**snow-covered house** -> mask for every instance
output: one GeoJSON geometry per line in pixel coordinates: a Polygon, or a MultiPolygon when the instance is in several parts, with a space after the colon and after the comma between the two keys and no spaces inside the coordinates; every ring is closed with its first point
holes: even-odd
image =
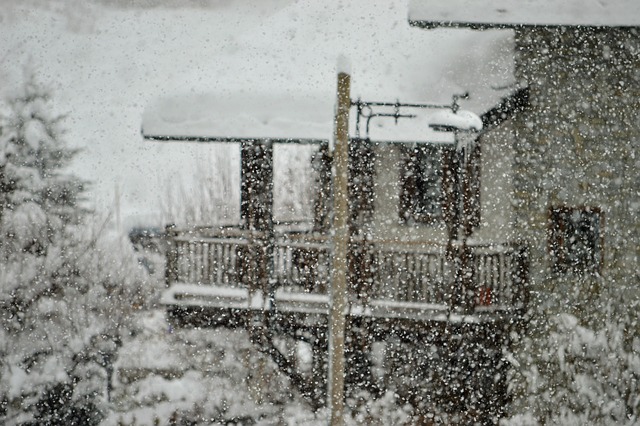
{"type": "MultiPolygon", "coordinates": [[[[372,33],[353,33],[359,53],[352,56],[354,66],[350,130],[351,159],[350,178],[351,222],[348,331],[351,382],[373,374],[378,345],[396,339],[424,354],[427,345],[437,354],[415,368],[416,382],[439,383],[427,365],[437,359],[456,365],[469,361],[461,386],[468,399],[455,395],[447,401],[477,401],[462,409],[499,413],[506,399],[505,375],[499,373],[503,346],[509,344],[509,325],[517,324],[526,309],[530,282],[538,303],[549,295],[566,298],[566,305],[589,309],[589,294],[604,285],[634,291],[639,251],[637,145],[639,134],[636,18],[640,7],[628,0],[613,4],[591,1],[536,4],[512,0],[486,2],[450,1],[442,4],[412,0],[408,17],[414,28],[378,24],[372,33]],[[482,118],[482,129],[473,135],[428,130],[435,110],[417,105],[435,99],[440,106],[470,110],[482,118]],[[439,61],[454,64],[436,69],[424,65],[435,61],[418,47],[434,42],[419,35],[450,31],[449,26],[468,36],[453,49],[443,49],[439,61]],[[395,54],[391,71],[376,63],[374,52],[384,48],[395,54]],[[450,51],[471,47],[461,59],[451,61],[450,51]],[[387,86],[386,80],[404,71],[404,77],[387,86]],[[474,46],[475,37],[488,43],[474,46]]],[[[167,259],[167,289],[163,300],[176,323],[191,325],[243,325],[262,333],[258,339],[303,393],[318,402],[323,380],[331,257],[331,189],[330,181],[334,94],[318,88],[316,81],[308,87],[266,87],[264,97],[255,92],[169,97],[148,107],[143,122],[143,135],[152,140],[234,143],[239,151],[240,212],[236,226],[190,230],[170,229],[172,246],[167,259]],[[269,337],[279,333],[312,345],[313,375],[307,382],[269,337]],[[281,168],[293,151],[298,164],[283,175],[281,168]]],[[[295,33],[302,47],[316,46],[317,28],[310,27],[308,36],[295,33]]],[[[302,62],[314,63],[310,57],[296,64],[296,74],[307,74],[302,62]]]]}
{"type": "MultiPolygon", "coordinates": [[[[423,353],[428,344],[445,350],[440,358],[460,362],[457,354],[465,344],[478,344],[487,350],[474,352],[487,368],[476,371],[476,380],[465,380],[464,388],[482,389],[494,395],[480,403],[501,407],[505,391],[505,374],[496,374],[510,325],[517,324],[527,306],[528,248],[512,230],[507,188],[513,172],[500,140],[477,144],[476,140],[519,112],[527,102],[527,92],[508,87],[512,78],[510,34],[487,33],[479,45],[475,36],[448,48],[471,48],[472,54],[450,65],[457,70],[426,66],[420,40],[426,31],[390,23],[390,28],[374,27],[373,37],[359,33],[352,61],[354,70],[350,120],[350,226],[348,335],[350,362],[359,368],[349,369],[347,381],[369,381],[376,359],[362,360],[361,353],[380,353],[371,348],[395,338],[423,353]],[[430,129],[442,111],[451,113],[459,109],[474,111],[478,122],[462,118],[462,123],[480,131],[471,134],[430,129]],[[363,43],[386,46],[396,59],[380,64],[363,43]],[[391,71],[406,74],[396,81],[391,71]]],[[[292,90],[265,87],[265,93],[248,92],[174,96],[158,100],[147,108],[141,129],[146,140],[230,143],[239,149],[239,215],[235,226],[188,229],[166,228],[170,239],[166,275],[168,287],[162,299],[176,325],[243,325],[261,332],[259,340],[302,392],[318,402],[323,392],[324,357],[326,353],[331,257],[331,162],[334,127],[335,77],[332,71],[328,93],[315,86],[292,90]],[[268,336],[280,333],[312,345],[314,376],[307,384],[268,336]]],[[[311,27],[308,41],[300,33],[306,48],[318,38],[311,27]]],[[[419,374],[431,374],[425,363],[419,374]]]]}
{"type": "MultiPolygon", "coordinates": [[[[502,160],[501,148],[489,143],[485,154],[473,140],[478,133],[467,135],[430,131],[428,124],[441,111],[449,111],[450,104],[424,108],[421,104],[379,104],[353,99],[352,111],[350,196],[351,202],[351,286],[355,300],[376,306],[390,315],[431,317],[457,307],[464,311],[516,311],[525,307],[526,246],[510,239],[502,185],[509,180],[509,164],[502,160]],[[474,287],[463,291],[454,275],[459,274],[454,259],[464,249],[474,287]],[[461,149],[462,138],[472,142],[461,149]],[[458,247],[464,233],[465,247],[458,247]]],[[[176,297],[186,303],[187,294],[198,293],[201,302],[208,297],[202,286],[244,287],[240,304],[248,302],[251,293],[259,290],[264,297],[275,290],[278,301],[290,293],[327,294],[330,273],[331,141],[333,123],[331,99],[283,99],[262,101],[257,97],[220,103],[218,99],[201,95],[195,104],[192,97],[164,99],[148,110],[143,130],[147,139],[226,142],[234,142],[240,146],[241,202],[238,225],[219,229],[201,229],[186,236],[177,230],[169,256],[167,278],[171,286],[167,297],[176,297]],[[299,203],[310,206],[300,222],[278,221],[278,200],[274,200],[274,187],[285,178],[308,183],[299,203]],[[273,159],[282,150],[292,148],[307,154],[296,158],[307,162],[294,166],[295,174],[278,178],[273,159]],[[199,123],[189,105],[195,105],[199,114],[218,119],[199,123]],[[241,114],[229,105],[243,105],[241,114]]],[[[487,130],[514,112],[522,105],[522,91],[482,114],[487,130]]],[[[227,303],[217,291],[214,299],[223,306],[227,303]]]]}
{"type": "Polygon", "coordinates": [[[513,86],[528,90],[528,102],[522,113],[515,115],[481,137],[480,146],[500,142],[511,178],[506,184],[504,194],[510,201],[503,203],[512,232],[525,238],[530,243],[531,279],[542,301],[551,294],[563,298],[567,307],[592,312],[595,308],[588,303],[599,289],[627,292],[637,299],[638,259],[640,255],[639,182],[637,148],[640,138],[640,123],[638,119],[639,95],[640,4],[633,1],[603,1],[527,2],[506,0],[473,2],[458,0],[441,3],[412,0],[408,19],[416,26],[431,29],[454,27],[460,31],[500,29],[513,34],[514,69],[513,86]]]}
{"type": "MultiPolygon", "coordinates": [[[[455,102],[433,108],[422,105],[352,100],[349,177],[350,221],[349,280],[349,322],[370,337],[353,339],[368,354],[374,341],[383,342],[394,336],[436,346],[451,333],[464,336],[461,341],[489,346],[487,373],[498,364],[506,329],[520,321],[528,299],[528,247],[508,233],[507,199],[502,186],[509,184],[509,163],[504,161],[500,143],[476,144],[477,132],[466,134],[429,132],[428,124],[440,112],[458,109],[455,102]]],[[[240,149],[240,217],[236,226],[188,229],[166,228],[169,241],[166,275],[168,287],[162,299],[176,325],[251,326],[266,320],[275,331],[312,343],[315,362],[324,363],[331,273],[331,157],[332,109],[325,101],[301,102],[289,98],[281,105],[274,101],[262,104],[252,98],[239,113],[221,105],[214,115],[218,120],[196,123],[203,106],[218,99],[201,97],[194,110],[192,98],[175,97],[161,101],[147,111],[142,132],[148,140],[230,142],[240,149]],[[305,221],[279,221],[274,186],[284,183],[274,166],[276,154],[284,149],[306,151],[306,161],[285,178],[311,183],[302,197],[310,207],[305,221]],[[238,123],[237,129],[218,130],[239,118],[254,124],[248,128],[238,123]]],[[[468,124],[489,130],[518,112],[526,101],[526,92],[518,91],[468,124]]],[[[469,386],[504,395],[504,374],[498,384],[492,378],[496,374],[487,374],[484,383],[469,382],[469,386]]],[[[317,401],[324,368],[317,367],[314,391],[298,386],[317,401]]],[[[293,371],[282,354],[274,356],[284,371],[293,371]]],[[[352,372],[355,382],[362,370],[352,372]]],[[[275,355],[279,349],[269,344],[275,355]]]]}
{"type": "MultiPolygon", "coordinates": [[[[270,17],[260,29],[266,55],[251,68],[256,75],[271,75],[275,66],[288,61],[288,55],[297,56],[289,87],[278,80],[259,89],[233,90],[222,89],[217,93],[168,96],[153,103],[144,111],[143,130],[145,137],[151,140],[234,143],[239,153],[239,214],[235,226],[197,237],[226,237],[226,241],[196,244],[187,236],[177,236],[167,276],[171,286],[166,301],[181,299],[181,305],[205,303],[202,283],[238,285],[245,281],[264,293],[276,291],[276,300],[289,288],[325,294],[329,277],[330,163],[334,124],[335,70],[318,62],[342,52],[352,61],[351,153],[352,251],[351,267],[352,291],[371,308],[384,301],[380,308],[391,315],[416,315],[429,318],[458,308],[466,313],[519,311],[526,303],[526,245],[509,229],[511,218],[505,206],[510,167],[499,144],[469,144],[464,152],[453,145],[472,136],[432,130],[428,125],[439,111],[457,109],[472,111],[484,120],[484,133],[497,125],[496,118],[516,113],[524,93],[508,86],[513,81],[512,34],[496,32],[439,38],[406,23],[406,9],[371,15],[370,22],[355,26],[348,24],[361,14],[357,6],[327,16],[323,6],[293,4],[270,17]],[[249,268],[240,253],[265,245],[264,256],[249,268]],[[279,32],[296,23],[295,38],[279,32]],[[463,289],[459,277],[474,277],[463,289]],[[309,22],[292,21],[292,17],[310,16],[309,22]],[[424,103],[437,104],[441,108],[424,108],[424,103]],[[302,163],[290,168],[292,158],[302,163]],[[318,70],[327,70],[319,81],[318,70]]],[[[247,289],[240,298],[245,305],[250,297],[247,289]]]]}

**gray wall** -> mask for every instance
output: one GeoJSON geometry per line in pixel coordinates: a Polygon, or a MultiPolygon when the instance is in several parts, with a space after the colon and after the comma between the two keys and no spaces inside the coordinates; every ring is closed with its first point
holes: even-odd
{"type": "MultiPolygon", "coordinates": [[[[513,239],[513,212],[511,199],[512,165],[513,148],[511,143],[512,133],[508,126],[482,136],[481,191],[481,225],[477,230],[473,241],[483,243],[503,243],[513,239]]],[[[384,144],[376,147],[375,184],[375,200],[372,233],[375,240],[414,242],[419,241],[429,244],[444,245],[447,241],[447,233],[444,223],[428,224],[407,224],[400,221],[399,211],[401,187],[400,182],[400,169],[403,165],[399,145],[384,144]]]]}
{"type": "Polygon", "coordinates": [[[526,28],[516,31],[516,78],[521,84],[530,86],[531,108],[514,119],[514,218],[517,233],[527,237],[532,245],[532,273],[542,302],[551,292],[566,298],[568,302],[588,303],[590,293],[599,291],[601,286],[635,292],[638,284],[638,259],[640,255],[639,223],[640,203],[639,191],[640,185],[638,147],[640,136],[639,108],[640,104],[640,42],[636,30],[612,29],[607,30],[526,28]],[[593,206],[601,208],[604,215],[604,258],[603,279],[575,277],[551,273],[547,244],[548,210],[550,205],[593,206]]]}

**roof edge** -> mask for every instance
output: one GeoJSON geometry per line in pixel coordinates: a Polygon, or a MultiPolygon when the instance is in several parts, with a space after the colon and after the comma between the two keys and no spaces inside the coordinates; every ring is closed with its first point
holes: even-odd
{"type": "Polygon", "coordinates": [[[477,30],[502,29],[516,29],[539,28],[557,29],[566,28],[611,29],[635,29],[640,28],[640,25],[597,25],[575,24],[525,24],[503,23],[490,23],[459,21],[440,21],[416,20],[408,19],[410,26],[425,29],[450,28],[457,28],[477,30]]]}
{"type": "Polygon", "coordinates": [[[325,144],[329,142],[329,139],[300,138],[284,138],[262,137],[228,137],[206,136],[176,135],[160,135],[148,134],[142,128],[141,133],[143,140],[161,142],[186,142],[209,143],[277,143],[300,144],[325,144]]]}
{"type": "Polygon", "coordinates": [[[483,125],[483,132],[489,131],[514,116],[518,113],[523,111],[530,106],[530,91],[528,86],[517,90],[509,96],[504,98],[500,103],[490,110],[482,114],[481,118],[483,125]]]}

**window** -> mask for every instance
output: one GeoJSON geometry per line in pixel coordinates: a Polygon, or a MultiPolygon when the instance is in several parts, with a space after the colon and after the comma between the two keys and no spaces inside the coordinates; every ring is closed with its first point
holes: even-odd
{"type": "Polygon", "coordinates": [[[552,207],[550,213],[549,248],[551,256],[553,271],[558,272],[571,272],[580,274],[589,273],[599,273],[602,261],[602,239],[601,235],[603,222],[601,210],[591,207],[574,208],[566,207],[552,207]]]}
{"type": "Polygon", "coordinates": [[[424,223],[434,223],[444,219],[444,207],[445,191],[443,179],[444,174],[445,154],[446,150],[441,147],[421,145],[421,146],[404,148],[405,160],[401,165],[401,182],[402,188],[400,204],[400,219],[406,222],[414,221],[424,223]]]}

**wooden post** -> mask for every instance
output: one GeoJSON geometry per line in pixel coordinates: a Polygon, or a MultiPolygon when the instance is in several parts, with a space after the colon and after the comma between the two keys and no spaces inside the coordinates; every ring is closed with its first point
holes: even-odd
{"type": "Polygon", "coordinates": [[[360,303],[367,304],[370,298],[372,278],[371,269],[372,255],[373,251],[370,241],[372,223],[374,211],[374,167],[375,157],[371,141],[367,139],[349,139],[349,203],[350,217],[349,222],[350,246],[348,260],[348,273],[350,288],[358,299],[360,303]]]}
{"type": "Polygon", "coordinates": [[[337,79],[337,102],[335,120],[335,143],[333,159],[334,171],[334,192],[333,249],[329,328],[329,366],[328,395],[330,411],[330,426],[341,426],[344,422],[344,382],[345,360],[344,356],[345,332],[345,312],[347,304],[347,256],[349,235],[348,220],[349,215],[348,200],[348,128],[350,104],[350,75],[344,72],[339,72],[337,79]]]}
{"type": "Polygon", "coordinates": [[[313,232],[326,234],[330,228],[330,204],[332,199],[331,174],[332,161],[329,151],[329,146],[328,142],[323,142],[320,146],[312,161],[312,165],[316,173],[316,192],[314,198],[314,217],[313,232]]]}
{"type": "Polygon", "coordinates": [[[313,399],[318,402],[318,406],[322,406],[328,398],[326,393],[327,387],[328,366],[327,363],[327,345],[328,343],[326,334],[319,332],[317,332],[312,341],[312,370],[311,374],[312,380],[312,384],[311,388],[314,393],[313,399]]]}
{"type": "Polygon", "coordinates": [[[458,244],[459,240],[460,216],[460,155],[455,147],[452,149],[446,150],[443,157],[444,164],[443,179],[443,185],[445,201],[444,206],[444,216],[446,224],[448,240],[447,239],[446,256],[450,275],[448,301],[451,309],[459,307],[461,304],[462,292],[460,278],[461,265],[460,248],[458,244]]]}
{"type": "Polygon", "coordinates": [[[165,238],[167,246],[165,270],[165,282],[167,287],[177,281],[178,275],[178,250],[175,238],[177,236],[176,227],[174,224],[169,224],[165,226],[165,238]]]}
{"type": "Polygon", "coordinates": [[[245,267],[242,276],[243,284],[247,286],[251,292],[258,290],[262,291],[265,296],[269,290],[270,268],[271,258],[273,254],[273,145],[268,141],[256,141],[252,142],[243,142],[241,149],[241,217],[243,221],[243,226],[250,234],[250,244],[246,251],[245,267]]]}

